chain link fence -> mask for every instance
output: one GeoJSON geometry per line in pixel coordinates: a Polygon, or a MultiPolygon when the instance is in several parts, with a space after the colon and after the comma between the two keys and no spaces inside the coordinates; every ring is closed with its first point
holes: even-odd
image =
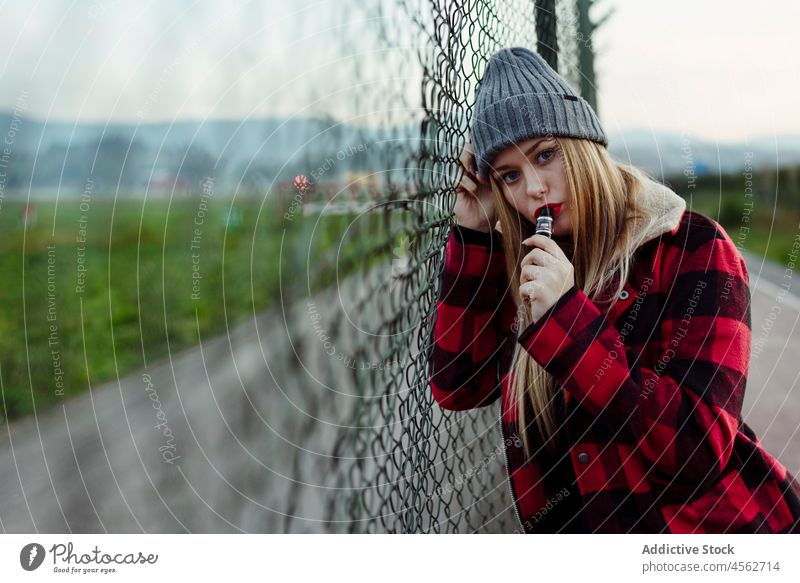
{"type": "Polygon", "coordinates": [[[446,412],[433,402],[428,383],[427,358],[443,263],[443,251],[453,223],[454,188],[462,176],[457,159],[468,138],[474,90],[490,55],[500,47],[521,45],[535,48],[577,88],[577,6],[569,0],[465,1],[399,0],[392,2],[354,3],[342,8],[341,20],[332,25],[343,57],[326,70],[328,94],[319,96],[318,107],[346,110],[340,123],[329,122],[315,138],[326,146],[304,160],[316,182],[310,190],[299,184],[305,211],[352,213],[334,255],[315,261],[315,279],[336,285],[339,297],[321,306],[308,300],[304,325],[313,328],[325,361],[314,389],[332,391],[343,404],[327,458],[334,481],[325,491],[326,519],[334,532],[511,532],[517,527],[506,479],[497,405],[463,413],[446,412]],[[358,283],[348,288],[340,283],[345,274],[358,283]],[[358,170],[342,174],[341,163],[358,170]],[[336,173],[340,184],[325,183],[336,173]]]}

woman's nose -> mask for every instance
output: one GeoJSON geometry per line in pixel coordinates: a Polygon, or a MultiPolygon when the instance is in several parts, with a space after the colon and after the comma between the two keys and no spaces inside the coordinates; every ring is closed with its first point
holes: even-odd
{"type": "Polygon", "coordinates": [[[527,195],[536,198],[542,198],[545,193],[545,187],[544,182],[538,174],[532,169],[526,173],[526,179],[527,195]]]}

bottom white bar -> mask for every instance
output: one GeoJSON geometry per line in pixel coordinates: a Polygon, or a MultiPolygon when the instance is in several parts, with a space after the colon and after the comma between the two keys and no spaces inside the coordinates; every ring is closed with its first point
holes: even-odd
{"type": "Polygon", "coordinates": [[[0,536],[0,577],[2,581],[46,580],[163,581],[194,576],[207,580],[317,581],[334,582],[374,581],[389,582],[430,581],[439,576],[458,581],[534,581],[544,577],[585,577],[588,582],[664,580],[678,576],[685,581],[800,581],[800,538],[792,535],[359,535],[12,535],[0,536]]]}

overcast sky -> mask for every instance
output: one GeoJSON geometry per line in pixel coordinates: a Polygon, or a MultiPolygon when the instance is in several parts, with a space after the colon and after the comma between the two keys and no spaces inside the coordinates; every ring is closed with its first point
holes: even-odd
{"type": "Polygon", "coordinates": [[[757,2],[742,0],[707,1],[671,0],[667,2],[622,0],[612,2],[605,0],[599,6],[615,6],[614,15],[597,34],[597,64],[600,89],[600,112],[604,124],[621,128],[638,127],[683,131],[711,139],[743,141],[757,135],[800,133],[800,41],[796,30],[800,19],[800,3],[792,0],[757,2]]]}
{"type": "MultiPolygon", "coordinates": [[[[334,34],[341,46],[357,53],[359,38],[343,38],[337,28],[345,20],[362,18],[354,11],[333,10],[342,3],[288,0],[207,2],[177,1],[172,2],[100,0],[90,2],[14,0],[0,3],[0,109],[11,110],[24,90],[27,114],[42,118],[136,121],[305,114],[318,113],[326,107],[311,103],[316,97],[335,91],[339,81],[355,78],[346,66],[332,68],[326,59],[337,50],[324,40],[334,34]]],[[[600,0],[595,16],[614,6],[615,12],[596,37],[600,114],[608,132],[636,128],[684,132],[712,140],[735,141],[771,134],[800,133],[800,43],[794,29],[800,21],[800,5],[792,0],[755,3],[742,0],[708,1],[672,0],[665,2],[634,0],[600,0]]],[[[419,96],[419,84],[409,81],[410,95],[419,96]]],[[[349,28],[368,31],[369,22],[349,28]]]]}

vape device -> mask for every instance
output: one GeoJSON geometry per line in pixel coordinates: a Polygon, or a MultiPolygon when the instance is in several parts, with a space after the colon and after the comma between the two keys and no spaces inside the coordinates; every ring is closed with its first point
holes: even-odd
{"type": "Polygon", "coordinates": [[[552,228],[553,222],[552,211],[550,207],[544,207],[538,216],[536,222],[536,229],[535,234],[539,234],[547,236],[548,238],[552,238],[552,228]]]}

